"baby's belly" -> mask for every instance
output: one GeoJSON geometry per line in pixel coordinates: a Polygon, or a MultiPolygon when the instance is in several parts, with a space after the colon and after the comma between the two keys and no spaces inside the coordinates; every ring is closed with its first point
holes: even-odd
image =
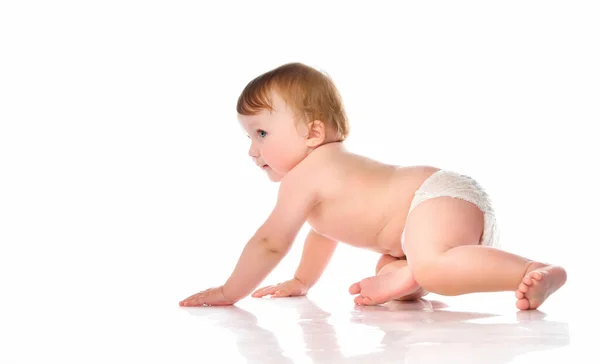
{"type": "Polygon", "coordinates": [[[369,228],[348,222],[349,223],[334,223],[324,224],[309,221],[312,229],[318,233],[336,241],[350,245],[359,248],[374,249],[378,249],[378,236],[377,232],[369,228]]]}
{"type": "Polygon", "coordinates": [[[347,211],[338,214],[330,213],[316,215],[308,220],[309,225],[318,233],[336,241],[350,245],[357,248],[366,249],[382,254],[388,254],[397,257],[401,257],[405,255],[402,249],[401,239],[406,219],[406,215],[410,201],[406,202],[396,200],[393,208],[387,208],[384,213],[365,213],[365,211],[381,211],[385,209],[369,208],[351,212],[347,211]]]}
{"type": "Polygon", "coordinates": [[[377,243],[378,252],[400,258],[406,256],[402,248],[402,235],[404,228],[406,216],[397,216],[388,223],[381,231],[378,236],[377,243]]]}
{"type": "Polygon", "coordinates": [[[402,257],[405,255],[402,249],[401,238],[404,226],[405,217],[401,216],[396,216],[380,224],[376,224],[369,226],[364,224],[364,219],[361,221],[353,221],[346,219],[338,223],[330,222],[327,224],[320,224],[319,221],[313,221],[310,225],[316,232],[342,243],[358,248],[370,250],[382,254],[388,254],[397,257],[402,257]]]}

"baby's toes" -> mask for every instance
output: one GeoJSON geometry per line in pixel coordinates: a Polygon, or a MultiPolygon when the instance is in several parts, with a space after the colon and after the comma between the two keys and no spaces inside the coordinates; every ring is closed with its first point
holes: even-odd
{"type": "Polygon", "coordinates": [[[524,293],[519,290],[518,289],[515,293],[515,297],[518,299],[523,299],[525,297],[525,293],[524,293]]]}
{"type": "Polygon", "coordinates": [[[529,288],[530,287],[526,284],[525,283],[521,283],[519,286],[518,290],[523,293],[524,293],[524,294],[528,292],[529,288]]]}
{"type": "Polygon", "coordinates": [[[361,290],[360,283],[357,282],[357,283],[352,284],[349,289],[349,293],[353,295],[360,293],[361,290]]]}
{"type": "Polygon", "coordinates": [[[531,272],[531,275],[530,273],[531,278],[536,280],[539,281],[543,278],[543,277],[542,273],[538,271],[533,271],[535,272],[531,272]]]}
{"type": "Polygon", "coordinates": [[[374,304],[372,300],[370,298],[361,296],[357,296],[356,298],[355,296],[354,302],[359,305],[372,305],[374,304]]]}
{"type": "Polygon", "coordinates": [[[529,301],[526,299],[519,299],[516,303],[516,307],[520,310],[525,310],[529,309],[530,305],[529,301]]]}
{"type": "Polygon", "coordinates": [[[365,305],[374,305],[375,303],[368,297],[362,297],[362,304],[365,305]]]}
{"type": "Polygon", "coordinates": [[[523,283],[527,285],[529,285],[533,284],[532,278],[528,275],[527,275],[523,277],[522,282],[523,283]]]}
{"type": "Polygon", "coordinates": [[[376,305],[376,303],[369,298],[367,297],[365,297],[363,301],[364,304],[367,305],[376,305]]]}

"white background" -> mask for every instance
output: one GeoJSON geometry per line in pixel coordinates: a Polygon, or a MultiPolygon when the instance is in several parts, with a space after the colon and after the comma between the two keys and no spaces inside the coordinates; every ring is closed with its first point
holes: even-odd
{"type": "MultiPolygon", "coordinates": [[[[249,143],[235,116],[237,95],[252,78],[284,63],[300,61],[331,74],[345,101],[351,126],[348,148],[381,161],[403,165],[429,164],[472,175],[487,189],[497,206],[503,248],[531,258],[567,266],[570,283],[586,278],[596,260],[598,238],[598,132],[600,91],[598,6],[592,1],[416,2],[397,4],[390,2],[238,2],[152,1],[54,2],[6,1],[0,5],[0,265],[2,362],[27,362],[34,357],[76,359],[98,349],[96,358],[108,359],[119,347],[136,359],[138,355],[123,348],[150,344],[132,338],[151,334],[153,325],[163,325],[163,332],[177,333],[160,312],[176,309],[178,301],[205,288],[225,282],[245,244],[272,209],[277,189],[246,155],[249,143]],[[120,334],[134,341],[109,341],[120,334]]],[[[377,255],[342,245],[314,293],[345,297],[349,284],[373,273],[377,255]]],[[[265,283],[272,283],[292,277],[302,249],[303,230],[289,255],[265,283]]],[[[177,356],[166,349],[172,342],[155,340],[154,350],[172,359],[177,356]]],[[[566,285],[562,297],[579,294],[566,285]]]]}

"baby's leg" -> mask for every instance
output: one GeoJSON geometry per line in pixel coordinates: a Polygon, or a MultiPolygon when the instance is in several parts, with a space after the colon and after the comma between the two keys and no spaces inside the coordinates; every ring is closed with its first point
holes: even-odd
{"type": "Polygon", "coordinates": [[[516,291],[518,309],[534,309],[541,305],[547,297],[562,286],[566,280],[566,272],[560,267],[533,261],[501,250],[479,245],[483,229],[483,213],[474,205],[463,200],[449,197],[440,197],[425,201],[415,207],[406,222],[404,248],[415,280],[425,289],[431,292],[443,295],[455,295],[478,292],[516,291]]]}
{"type": "Polygon", "coordinates": [[[376,271],[376,276],[366,278],[354,284],[350,287],[349,292],[354,295],[359,294],[355,299],[355,303],[365,305],[372,305],[386,302],[392,300],[406,301],[415,300],[420,298],[427,294],[415,281],[410,271],[405,257],[400,259],[387,255],[383,255],[377,264],[376,271]]]}

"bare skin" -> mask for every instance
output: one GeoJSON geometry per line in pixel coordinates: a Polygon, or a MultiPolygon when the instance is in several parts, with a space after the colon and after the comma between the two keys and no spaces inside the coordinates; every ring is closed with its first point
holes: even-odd
{"type": "Polygon", "coordinates": [[[349,293],[356,296],[354,302],[360,305],[372,305],[387,302],[391,300],[406,301],[416,300],[426,295],[428,293],[421,288],[414,278],[408,266],[406,259],[400,259],[387,255],[383,255],[378,262],[376,269],[376,276],[366,278],[350,286],[349,293]]]}
{"type": "MultiPolygon", "coordinates": [[[[342,142],[332,141],[324,124],[317,120],[300,127],[279,99],[275,99],[275,111],[251,116],[240,116],[241,122],[250,135],[252,143],[249,153],[257,165],[265,171],[271,180],[281,182],[277,203],[271,215],[247,244],[232,275],[222,288],[214,302],[236,302],[252,292],[258,297],[283,291],[272,287],[256,288],[286,254],[303,224],[308,223],[312,229],[307,239],[303,258],[294,280],[278,288],[289,288],[291,295],[304,295],[323,272],[337,242],[381,253],[384,264],[376,269],[377,274],[352,284],[349,289],[357,304],[372,305],[395,299],[415,299],[429,292],[445,295],[454,295],[481,292],[515,291],[518,309],[535,309],[566,282],[566,272],[560,267],[537,262],[501,250],[480,245],[483,228],[483,213],[474,205],[463,200],[441,197],[425,201],[407,215],[415,192],[438,168],[424,166],[402,167],[386,164],[349,152],[342,142]],[[401,240],[403,231],[405,235],[403,251],[401,240]],[[297,281],[310,283],[297,287],[297,281]]],[[[203,291],[182,301],[183,306],[211,305],[211,300],[203,291]]]]}
{"type": "Polygon", "coordinates": [[[515,294],[517,299],[516,306],[521,310],[536,309],[553,293],[565,283],[566,279],[566,273],[562,267],[547,265],[540,263],[535,263],[530,266],[519,287],[515,294]]]}

